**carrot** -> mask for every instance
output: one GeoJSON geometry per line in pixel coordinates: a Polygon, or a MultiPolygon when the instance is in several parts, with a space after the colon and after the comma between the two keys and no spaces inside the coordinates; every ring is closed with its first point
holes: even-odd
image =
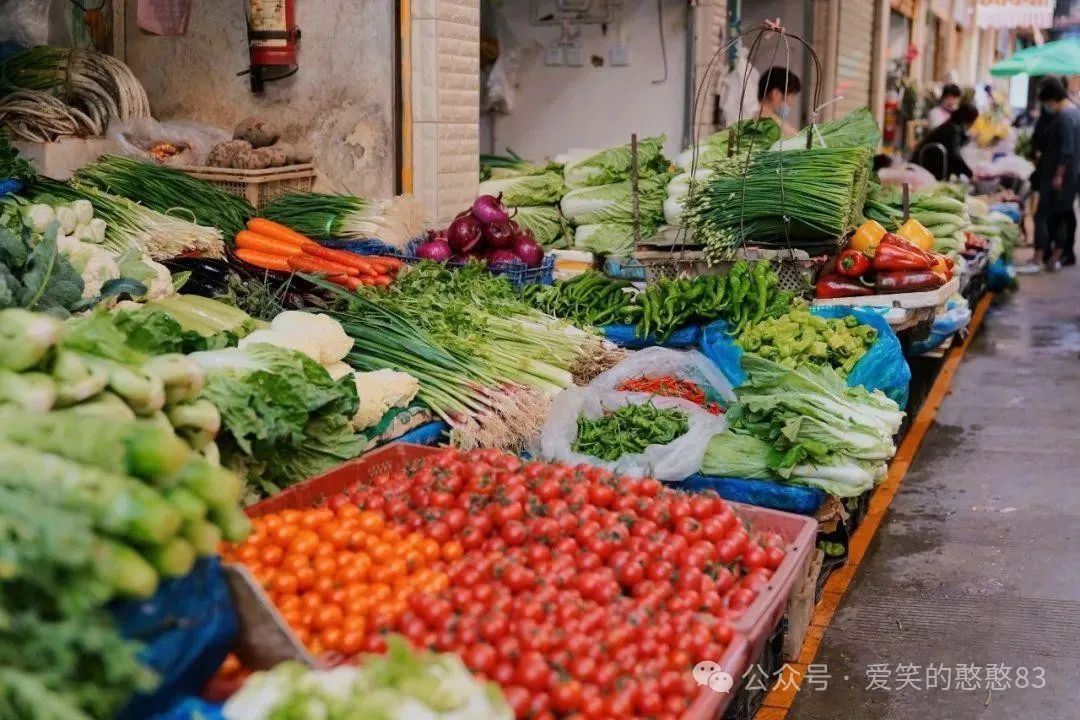
{"type": "Polygon", "coordinates": [[[331,249],[313,242],[308,242],[301,246],[302,250],[309,255],[344,265],[358,270],[365,274],[372,275],[377,274],[372,264],[368,260],[353,253],[331,249]]]}
{"type": "MultiPolygon", "coordinates": [[[[344,286],[351,290],[355,291],[361,286],[365,284],[363,277],[357,277],[345,276],[339,284],[344,286]]],[[[335,282],[339,280],[331,280],[335,282]]],[[[339,275],[334,277],[340,277],[339,275]]]]}
{"type": "Polygon", "coordinates": [[[281,224],[262,218],[251,218],[247,224],[247,229],[261,235],[286,242],[296,246],[299,246],[306,242],[310,242],[310,239],[281,224]]]}
{"type": "Polygon", "coordinates": [[[399,259],[393,257],[383,256],[378,256],[377,258],[373,258],[386,267],[391,270],[398,270],[403,266],[403,262],[399,259]]]}
{"type": "Polygon", "coordinates": [[[286,257],[300,254],[302,250],[296,245],[280,240],[261,235],[249,230],[242,230],[236,234],[235,243],[237,247],[286,257]]]}
{"type": "Polygon", "coordinates": [[[371,284],[378,286],[389,286],[394,280],[388,276],[384,275],[378,275],[371,280],[371,284]]]}
{"type": "Polygon", "coordinates": [[[233,253],[240,259],[248,264],[268,270],[291,272],[291,268],[287,258],[279,255],[271,254],[248,248],[238,248],[233,253]]]}
{"type": "Polygon", "coordinates": [[[331,275],[350,275],[355,276],[360,273],[357,269],[348,267],[334,262],[304,254],[300,254],[287,259],[289,265],[292,269],[305,272],[321,273],[331,275]]]}

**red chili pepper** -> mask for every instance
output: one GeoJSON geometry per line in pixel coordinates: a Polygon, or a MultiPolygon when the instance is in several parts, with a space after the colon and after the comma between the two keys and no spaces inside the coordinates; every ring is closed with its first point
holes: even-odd
{"type": "Polygon", "coordinates": [[[879,272],[876,278],[876,287],[879,293],[895,293],[910,292],[935,289],[944,285],[946,281],[944,277],[930,270],[879,272]]]}
{"type": "Polygon", "coordinates": [[[925,252],[899,236],[891,233],[886,233],[876,248],[872,267],[876,271],[924,270],[930,269],[933,264],[932,258],[925,252]]]}
{"type": "Polygon", "coordinates": [[[627,379],[618,386],[619,391],[648,393],[664,397],[673,397],[687,400],[704,408],[712,414],[721,414],[724,410],[716,403],[709,402],[703,389],[695,383],[679,378],[671,376],[643,377],[627,379]]]}
{"type": "Polygon", "coordinates": [[[821,299],[827,299],[874,295],[874,289],[850,278],[839,275],[822,275],[816,283],[816,298],[821,299]]]}
{"type": "Polygon", "coordinates": [[[841,253],[838,258],[837,269],[840,274],[846,277],[853,278],[858,278],[870,270],[871,266],[869,258],[862,252],[855,249],[849,248],[841,253]]]}

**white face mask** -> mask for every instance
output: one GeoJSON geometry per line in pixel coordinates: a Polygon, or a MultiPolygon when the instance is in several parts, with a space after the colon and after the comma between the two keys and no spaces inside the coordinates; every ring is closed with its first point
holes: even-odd
{"type": "Polygon", "coordinates": [[[785,103],[781,104],[777,110],[777,116],[783,120],[787,119],[790,116],[791,108],[785,103]]]}

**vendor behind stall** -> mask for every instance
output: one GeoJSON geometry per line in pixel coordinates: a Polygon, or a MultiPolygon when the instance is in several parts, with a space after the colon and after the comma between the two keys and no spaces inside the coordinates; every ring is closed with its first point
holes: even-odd
{"type": "Polygon", "coordinates": [[[967,132],[979,116],[978,110],[972,103],[961,103],[944,124],[936,128],[926,135],[916,148],[912,156],[912,161],[928,170],[937,180],[946,180],[949,175],[958,175],[972,176],[972,171],[960,154],[961,147],[968,141],[967,132]]]}
{"type": "Polygon", "coordinates": [[[782,137],[791,137],[799,131],[787,122],[790,115],[793,103],[801,90],[801,82],[798,76],[783,67],[775,66],[763,72],[758,83],[758,98],[761,104],[760,117],[773,119],[781,128],[782,137]]]}
{"type": "Polygon", "coordinates": [[[943,87],[938,104],[931,108],[927,116],[927,130],[933,130],[945,124],[960,105],[962,92],[957,84],[948,84],[943,87]]]}

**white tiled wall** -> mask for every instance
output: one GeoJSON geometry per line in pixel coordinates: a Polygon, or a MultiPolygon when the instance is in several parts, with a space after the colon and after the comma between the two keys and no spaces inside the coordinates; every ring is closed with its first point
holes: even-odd
{"type": "Polygon", "coordinates": [[[478,182],[479,128],[479,0],[413,0],[411,30],[414,194],[439,221],[449,220],[474,199],[478,182]]]}

